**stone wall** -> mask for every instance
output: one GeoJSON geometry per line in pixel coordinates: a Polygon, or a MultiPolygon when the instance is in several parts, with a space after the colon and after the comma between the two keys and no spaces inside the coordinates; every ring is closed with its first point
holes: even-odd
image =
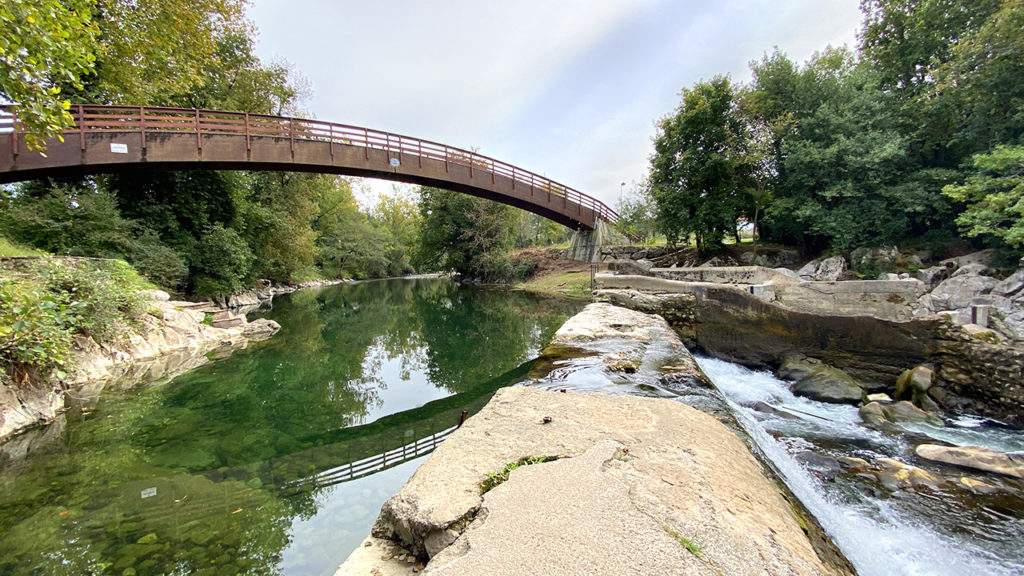
{"type": "Polygon", "coordinates": [[[741,287],[718,284],[675,282],[659,278],[598,275],[596,299],[666,316],[688,345],[720,358],[755,367],[776,368],[786,353],[798,352],[844,370],[870,389],[891,388],[902,371],[923,364],[932,364],[950,394],[943,406],[954,409],[962,408],[1018,425],[1024,425],[1024,349],[993,345],[972,336],[940,315],[903,321],[881,319],[866,315],[848,315],[799,311],[765,301],[741,287]]]}
{"type": "Polygon", "coordinates": [[[924,284],[916,280],[839,281],[802,281],[769,268],[751,266],[747,267],[715,267],[703,268],[651,269],[649,277],[629,275],[600,275],[596,278],[599,287],[650,290],[665,292],[692,292],[700,289],[699,284],[735,285],[764,300],[794,311],[816,314],[855,315],[867,315],[890,320],[906,320],[912,317],[918,300],[926,291],[924,284]]]}

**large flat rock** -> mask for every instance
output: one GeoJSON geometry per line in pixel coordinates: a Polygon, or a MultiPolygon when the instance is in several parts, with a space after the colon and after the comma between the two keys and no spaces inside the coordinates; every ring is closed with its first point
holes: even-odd
{"type": "Polygon", "coordinates": [[[486,407],[450,436],[426,461],[403,488],[384,505],[373,535],[394,540],[420,557],[432,557],[422,574],[550,575],[571,574],[789,574],[796,575],[833,574],[819,560],[790,507],[741,438],[714,418],[674,400],[547,391],[527,386],[501,389],[486,407]],[[557,460],[517,467],[506,482],[481,495],[481,482],[509,463],[534,457],[549,457],[557,460]]]}

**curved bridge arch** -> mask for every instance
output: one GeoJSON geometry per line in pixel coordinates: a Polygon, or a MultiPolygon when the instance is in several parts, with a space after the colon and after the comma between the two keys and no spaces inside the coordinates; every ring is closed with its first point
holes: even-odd
{"type": "Polygon", "coordinates": [[[417,138],[360,127],[306,119],[193,109],[76,105],[71,110],[77,126],[63,133],[63,142],[49,142],[45,154],[27,150],[12,107],[0,107],[0,184],[51,176],[80,175],[141,170],[211,169],[297,171],[368,177],[439,187],[493,200],[535,213],[574,229],[594,230],[599,220],[614,224],[618,215],[599,200],[547,178],[487,156],[417,138]]]}

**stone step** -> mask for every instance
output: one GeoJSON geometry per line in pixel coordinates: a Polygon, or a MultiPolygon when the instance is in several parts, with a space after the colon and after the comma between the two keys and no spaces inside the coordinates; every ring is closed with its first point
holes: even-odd
{"type": "Polygon", "coordinates": [[[211,326],[217,328],[230,328],[242,326],[246,324],[246,319],[242,316],[232,316],[225,318],[212,320],[211,326]]]}

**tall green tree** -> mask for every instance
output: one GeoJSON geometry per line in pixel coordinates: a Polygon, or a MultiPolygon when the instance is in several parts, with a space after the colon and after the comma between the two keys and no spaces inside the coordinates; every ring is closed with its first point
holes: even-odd
{"type": "Polygon", "coordinates": [[[327,277],[353,277],[357,278],[380,277],[387,275],[389,262],[386,255],[388,238],[386,233],[372,224],[367,216],[360,211],[347,180],[340,178],[334,178],[330,187],[323,190],[318,199],[318,215],[313,224],[318,237],[316,242],[318,249],[317,263],[327,277]]]}
{"type": "Polygon", "coordinates": [[[73,126],[73,120],[68,111],[71,103],[61,87],[81,88],[85,77],[93,72],[99,27],[92,20],[92,2],[85,0],[5,0],[0,6],[0,100],[16,104],[18,117],[30,133],[25,136],[29,147],[43,147],[45,138],[59,135],[60,130],[73,126]]]}
{"type": "Polygon", "coordinates": [[[962,149],[973,153],[988,151],[1000,144],[1024,144],[1024,65],[1024,4],[1018,0],[1003,0],[997,9],[975,28],[965,29],[962,39],[952,48],[953,57],[935,68],[937,80],[934,88],[929,95],[931,99],[945,104],[946,108],[955,109],[955,122],[951,124],[952,139],[962,149]]]}
{"type": "Polygon", "coordinates": [[[422,222],[420,236],[420,251],[417,258],[421,268],[435,270],[452,270],[475,277],[489,277],[503,264],[502,260],[513,245],[515,220],[514,209],[502,204],[456,192],[423,186],[419,191],[422,222]]]}
{"type": "Polygon", "coordinates": [[[245,173],[241,177],[240,196],[236,201],[236,212],[232,225],[246,241],[254,255],[253,273],[257,276],[279,282],[292,283],[310,279],[315,276],[314,266],[317,253],[317,234],[311,225],[319,214],[318,198],[334,186],[334,176],[302,173],[270,172],[245,173]]]}
{"type": "Polygon", "coordinates": [[[218,67],[218,40],[221,36],[243,34],[250,37],[254,31],[244,18],[245,0],[178,0],[171,2],[160,0],[96,0],[92,18],[99,30],[99,45],[96,50],[95,73],[89,77],[78,97],[87,102],[138,105],[181,105],[180,96],[201,88],[207,81],[206,71],[218,67]]]}
{"type": "Polygon", "coordinates": [[[655,142],[655,152],[651,159],[650,181],[653,198],[657,205],[660,222],[670,243],[674,244],[692,234],[696,237],[698,250],[708,252],[720,247],[726,234],[735,233],[737,218],[741,215],[743,201],[741,190],[748,175],[748,169],[744,162],[746,141],[744,123],[736,108],[735,91],[728,77],[718,76],[710,81],[698,83],[691,89],[684,89],[681,104],[675,114],[661,120],[655,142]]]}
{"type": "Polygon", "coordinates": [[[649,186],[645,182],[644,186],[635,188],[617,201],[615,209],[619,217],[616,226],[620,232],[631,238],[637,239],[643,244],[653,239],[658,229],[657,207],[650,194],[649,186]]]}
{"type": "Polygon", "coordinates": [[[966,210],[957,218],[957,222],[968,237],[994,237],[1002,239],[1007,245],[1017,249],[1024,249],[1024,146],[997,146],[992,152],[973,156],[973,171],[963,184],[946,186],[942,191],[957,201],[966,203],[966,210]]]}

